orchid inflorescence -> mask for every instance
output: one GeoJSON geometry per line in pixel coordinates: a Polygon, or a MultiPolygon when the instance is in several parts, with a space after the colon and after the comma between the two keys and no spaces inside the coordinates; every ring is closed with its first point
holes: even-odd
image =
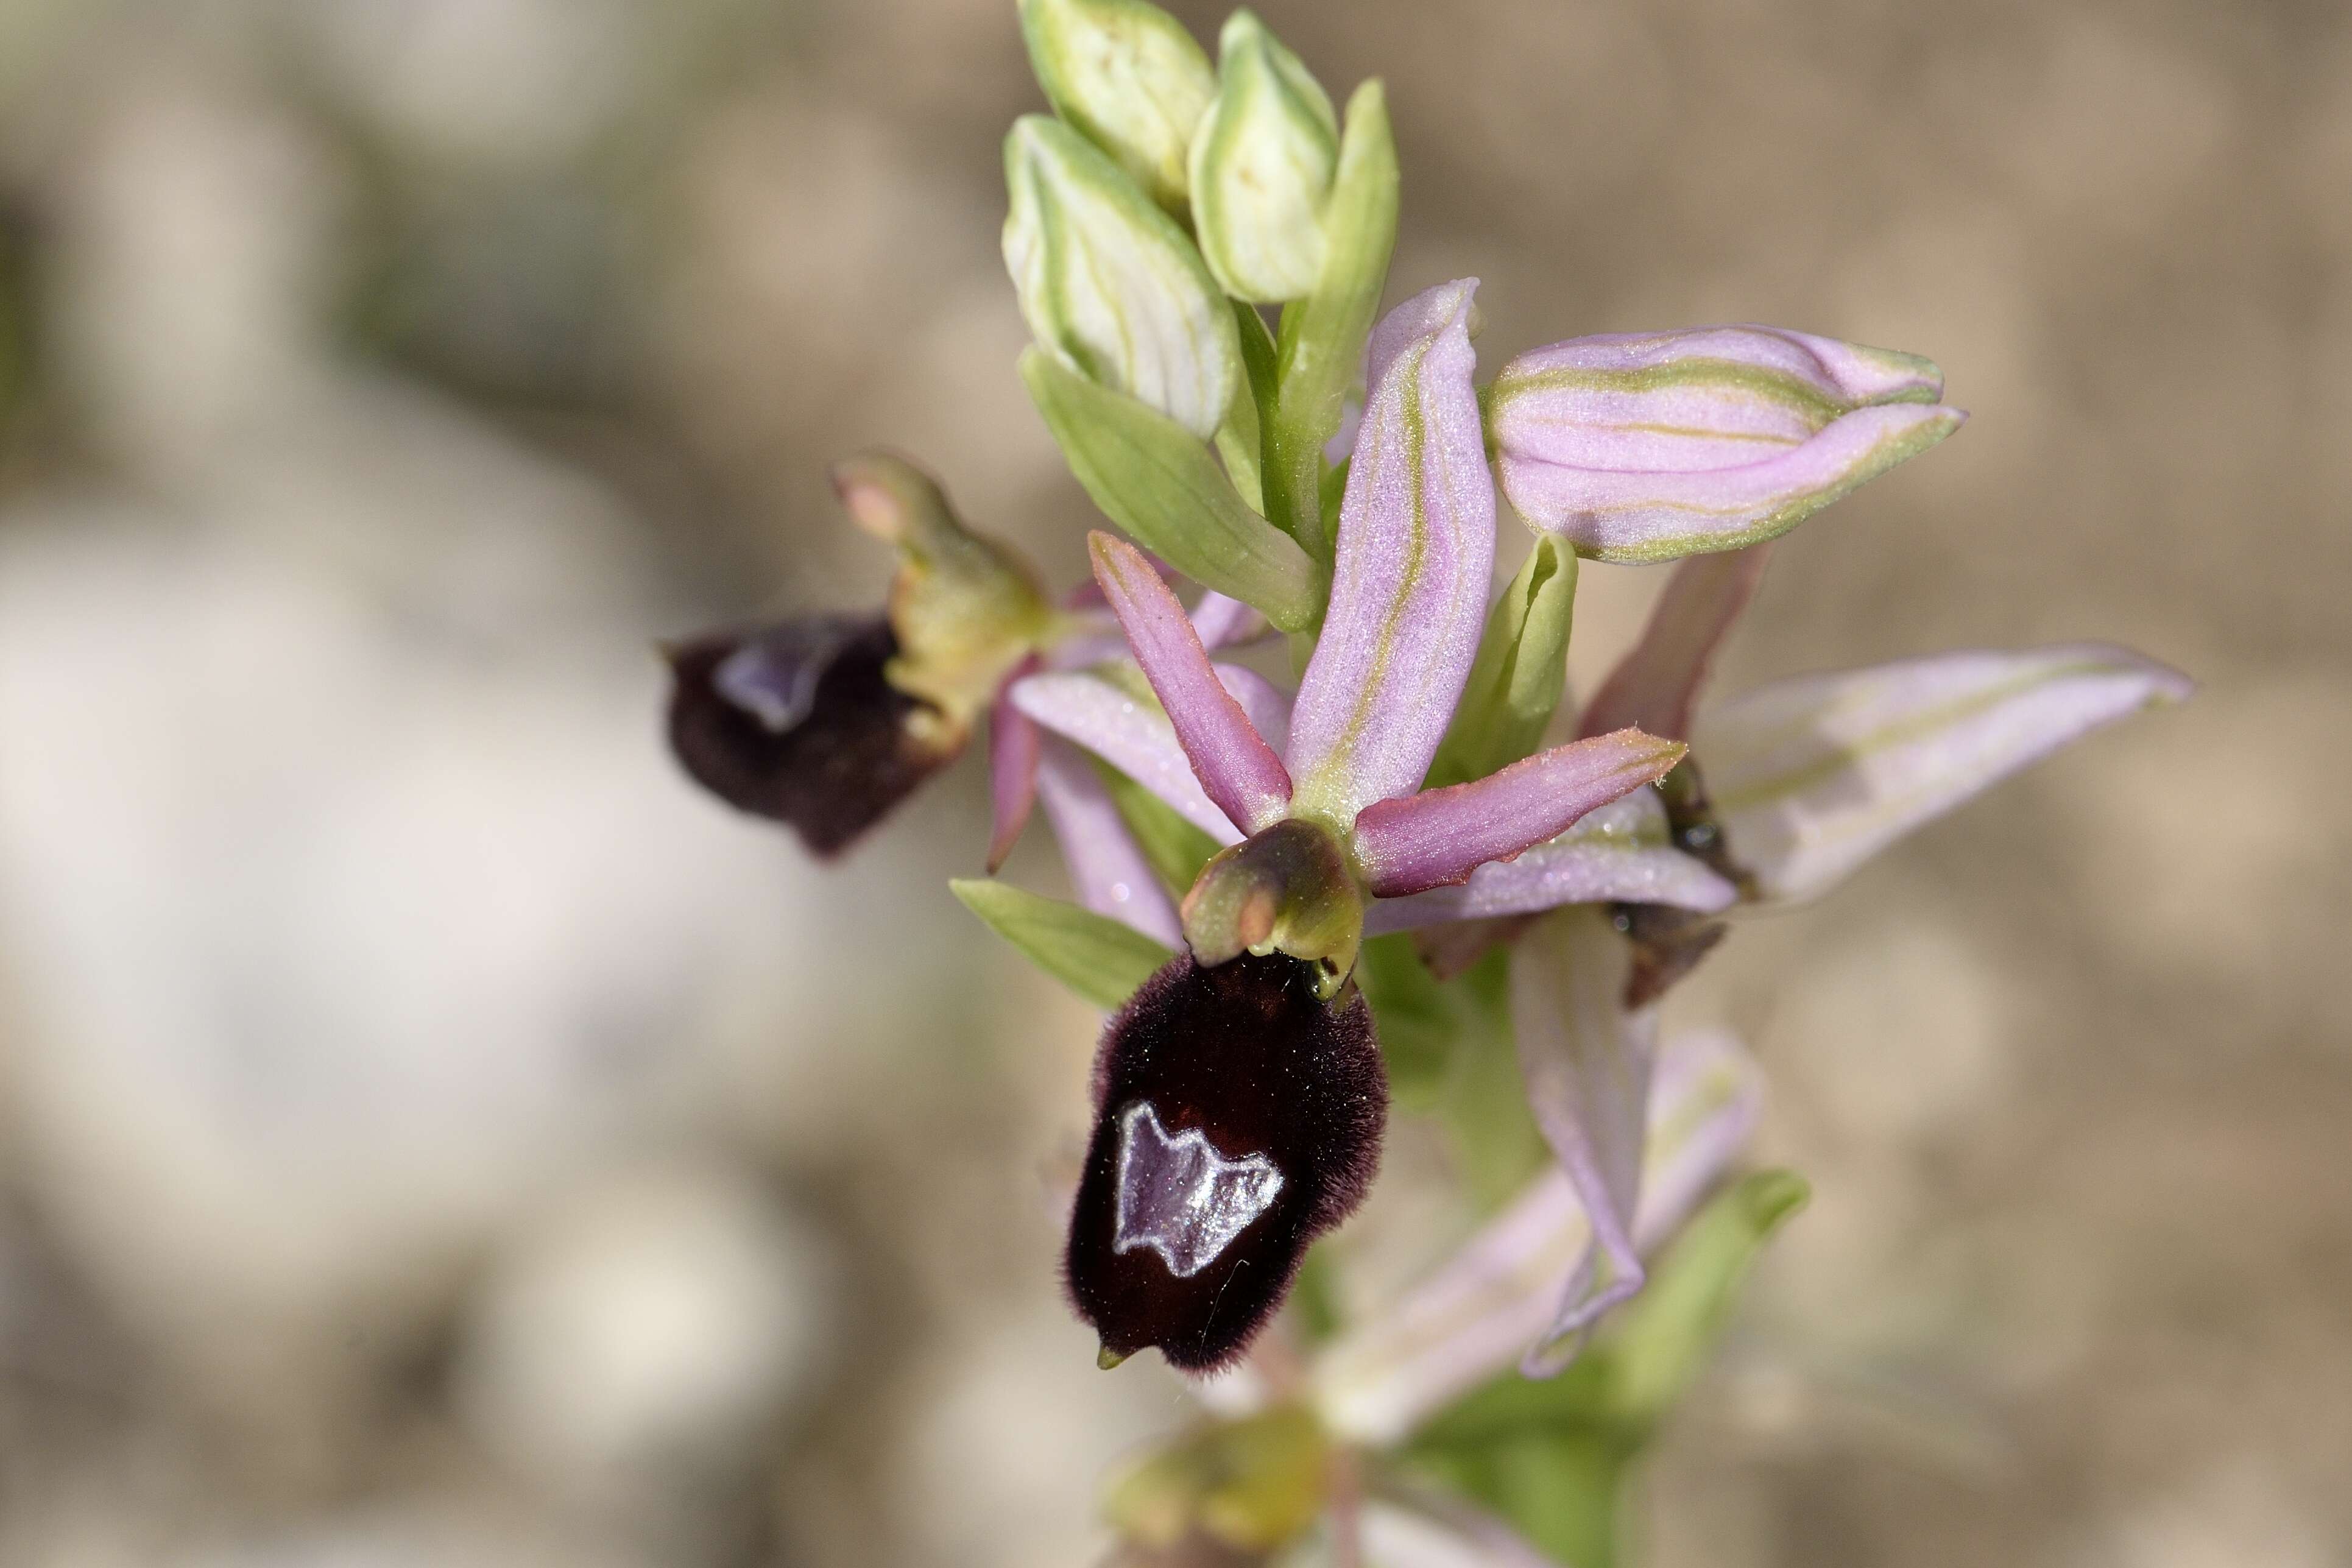
{"type": "Polygon", "coordinates": [[[1021,0],[1022,27],[1053,114],[1023,116],[1007,137],[1004,257],[1034,338],[1020,374],[1082,487],[1120,531],[1090,536],[1093,581],[1057,601],[1013,552],[964,526],[935,483],[898,458],[866,457],[835,472],[846,510],[901,558],[882,615],[793,618],[675,647],[671,740],[691,774],[734,805],[790,823],[817,856],[838,854],[988,724],[994,824],[984,878],[952,884],[981,918],[1109,1016],[1096,1063],[1096,1123],[1070,1211],[1066,1286],[1109,1366],[1148,1346],[1198,1377],[1215,1417],[1132,1471],[1112,1494],[1112,1518],[1136,1560],[1200,1548],[1250,1561],[1293,1549],[1412,1563],[1575,1560],[1610,1510],[1530,1501],[1489,1449],[1582,1434],[1620,1467],[1688,1371],[1744,1261],[1804,1191],[1786,1172],[1723,1185],[1757,1112],[1757,1073],[1738,1045],[1715,1035],[1659,1039],[1659,1000],[1746,910],[1814,897],[1892,840],[2100,724],[2187,690],[2176,672],[2105,645],[1957,653],[1780,682],[1700,711],[1709,662],[1758,588],[1774,537],[1959,426],[1929,361],[1799,332],[1748,325],[1581,338],[1528,351],[1476,380],[1475,279],[1435,284],[1378,316],[1396,230],[1399,175],[1381,83],[1363,83],[1339,114],[1308,69],[1246,11],[1226,22],[1215,66],[1178,22],[1140,0],[1021,0]],[[1392,1092],[1444,1115],[1465,1165],[1500,1168],[1473,1198],[1488,1217],[1451,1261],[1381,1310],[1263,1338],[1318,1237],[1350,1214],[1372,1183],[1392,1092]],[[1643,636],[1581,710],[1563,705],[1579,559],[1675,564],[1643,636]],[[1055,900],[992,879],[1041,803],[1076,897],[1055,900]],[[1447,1084],[1496,1039],[1525,1085],[1515,1110],[1446,1110],[1447,1084]],[[1493,597],[1498,486],[1533,545],[1493,597]],[[1297,680],[1286,690],[1236,656],[1281,637],[1297,680]],[[1510,1155],[1517,1123],[1541,1134],[1535,1163],[1510,1155]],[[1638,1300],[1656,1268],[1683,1282],[1638,1300]]]}

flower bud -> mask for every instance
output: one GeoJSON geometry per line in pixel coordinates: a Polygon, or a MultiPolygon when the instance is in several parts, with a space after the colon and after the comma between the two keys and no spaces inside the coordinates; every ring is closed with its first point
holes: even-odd
{"type": "Polygon", "coordinates": [[[1741,326],[1579,339],[1525,353],[1505,366],[1486,395],[1488,430],[1507,497],[1534,528],[1564,535],[1581,554],[1604,560],[1644,562],[1746,546],[1774,536],[1953,431],[1966,416],[1940,404],[1942,375],[1927,360],[1782,330],[1741,326]]]}
{"type": "Polygon", "coordinates": [[[1165,414],[1204,441],[1217,430],[1242,380],[1238,331],[1231,310],[1187,237],[1100,151],[1067,126],[1043,115],[1017,120],[1006,141],[1005,162],[1010,205],[1002,247],[1024,314],[1039,343],[1075,371],[1165,414]]]}
{"type": "Polygon", "coordinates": [[[1195,228],[1205,260],[1228,294],[1261,303],[1297,299],[1314,288],[1323,270],[1327,244],[1321,220],[1339,163],[1339,124],[1329,100],[1301,62],[1248,11],[1231,16],[1221,33],[1220,91],[1192,144],[1190,167],[1195,228]]]}
{"type": "Polygon", "coordinates": [[[1387,1088],[1369,1005],[1352,989],[1338,1005],[1318,999],[1312,968],[1284,956],[1244,956],[1209,969],[1181,954],[1149,981],[1108,1025],[1095,1068],[1097,1121],[1072,1216],[1066,1272],[1075,1307],[1100,1335],[1106,1364],[1155,1344],[1172,1365],[1196,1373],[1228,1364],[1244,1351],[1283,1300],[1308,1243],[1356,1208],[1372,1179],[1386,1117],[1387,1088]]]}
{"type": "Polygon", "coordinates": [[[1187,152],[1200,121],[1217,93],[1217,81],[1204,52],[1180,22],[1160,9],[1139,0],[1020,0],[1022,27],[1034,71],[1057,113],[1108,154],[1164,209],[1181,214],[1187,195],[1187,152]]]}
{"type": "Polygon", "coordinates": [[[814,616],[746,631],[706,636],[667,649],[674,681],[667,724],[673,751],[692,778],[732,805],[793,826],[812,853],[825,858],[840,853],[961,749],[966,732],[942,728],[936,709],[893,686],[884,672],[899,647],[887,620],[814,616]]]}

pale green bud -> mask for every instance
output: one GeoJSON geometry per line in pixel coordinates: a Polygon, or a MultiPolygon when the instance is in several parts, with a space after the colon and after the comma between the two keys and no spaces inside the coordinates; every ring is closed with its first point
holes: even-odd
{"type": "Polygon", "coordinates": [[[1196,132],[1190,155],[1193,213],[1202,250],[1211,269],[1229,293],[1257,302],[1279,302],[1303,296],[1315,287],[1323,270],[1327,244],[1321,219],[1336,174],[1339,132],[1331,102],[1300,60],[1244,9],[1231,16],[1221,33],[1220,89],[1216,101],[1196,132]]]}
{"type": "Polygon", "coordinates": [[[1055,110],[1118,163],[1156,202],[1171,212],[1181,213],[1187,195],[1187,154],[1196,128],[1217,92],[1217,81],[1204,51],[1178,20],[1143,0],[1021,0],[1022,28],[1034,72],[1055,110]]]}
{"type": "Polygon", "coordinates": [[[1109,158],[1068,126],[1041,114],[1017,120],[1006,142],[1005,160],[1010,205],[1002,243],[1022,310],[1041,346],[1091,380],[1161,412],[1205,442],[1220,426],[1244,375],[1236,326],[1229,306],[1186,236],[1109,158]]]}

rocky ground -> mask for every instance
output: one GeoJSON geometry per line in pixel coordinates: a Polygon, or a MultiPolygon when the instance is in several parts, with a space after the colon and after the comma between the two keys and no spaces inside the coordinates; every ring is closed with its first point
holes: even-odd
{"type": "MultiPolygon", "coordinates": [[[[759,609],[871,602],[887,564],[834,514],[824,462],[877,442],[919,456],[971,515],[1073,579],[1089,518],[1012,373],[1024,333],[997,257],[999,135],[1033,100],[1007,0],[0,0],[0,1568],[1086,1563],[1103,1458],[1180,1417],[1175,1384],[1143,1363],[1106,1377],[1056,1296],[1052,1179],[1080,1138],[1090,1015],[989,942],[941,885],[980,858],[985,786],[970,762],[837,870],[692,794],[657,748],[656,637],[759,609]]],[[[2352,1027],[2340,954],[2352,914],[2352,16],[2325,3],[1527,0],[1267,0],[1261,12],[1334,86],[1387,77],[1407,183],[1393,292],[1479,274],[1487,358],[1580,332],[1755,319],[1931,353],[1973,421],[1958,438],[1791,536],[1721,682],[1976,644],[2125,640],[2195,674],[2198,699],[2099,737],[1886,856],[1830,901],[1745,928],[1674,1003],[1757,1044],[1776,1083],[1765,1149],[1816,1186],[1648,1479],[1646,1560],[1660,1568],[2021,1563],[2066,1568],[2323,1568],[2352,1555],[2352,1027]]],[[[1589,570],[1571,675],[1585,690],[1640,621],[1655,573],[1589,570]]],[[[1011,874],[1055,874],[1032,842],[1011,874]]]]}

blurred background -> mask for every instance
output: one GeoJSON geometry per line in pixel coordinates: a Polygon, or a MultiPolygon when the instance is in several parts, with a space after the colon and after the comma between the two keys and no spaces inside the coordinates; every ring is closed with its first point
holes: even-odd
{"type": "MultiPolygon", "coordinates": [[[[1106,1459],[1183,1415],[1157,1362],[1106,1376],[1058,1300],[1051,1173],[1079,1146],[1092,1019],[952,904],[986,837],[975,759],[834,870],[691,791],[660,749],[655,637],[752,612],[875,603],[888,563],[835,514],[824,464],[887,443],[940,472],[967,514],[1073,581],[1090,518],[1013,374],[1024,334],[996,252],[1003,129],[1034,106],[1008,0],[0,0],[0,1568],[1086,1563],[1106,1459]]],[[[1748,924],[1672,1005],[1754,1042],[1776,1085],[1764,1152],[1816,1184],[1647,1479],[1646,1558],[1663,1568],[2016,1563],[2087,1568],[2318,1568],[2352,1563],[2352,1021],[2342,989],[2352,841],[2352,16],[2333,0],[1997,0],[1931,7],[1884,0],[1264,1],[1262,12],[1333,89],[1388,78],[1407,184],[1391,296],[1478,274],[1487,359],[1575,333],[1752,319],[1931,353],[1974,418],[1963,435],[1792,535],[1720,682],[1979,644],[2124,640],[2196,674],[2198,699],[2104,734],[1899,847],[1822,906],[1748,924]]],[[[1586,690],[1641,620],[1656,573],[1588,570],[1571,674],[1586,690]]],[[[1034,834],[1010,874],[1043,888],[1057,875],[1034,834]]],[[[1221,9],[1175,5],[1208,38],[1221,9]]]]}

